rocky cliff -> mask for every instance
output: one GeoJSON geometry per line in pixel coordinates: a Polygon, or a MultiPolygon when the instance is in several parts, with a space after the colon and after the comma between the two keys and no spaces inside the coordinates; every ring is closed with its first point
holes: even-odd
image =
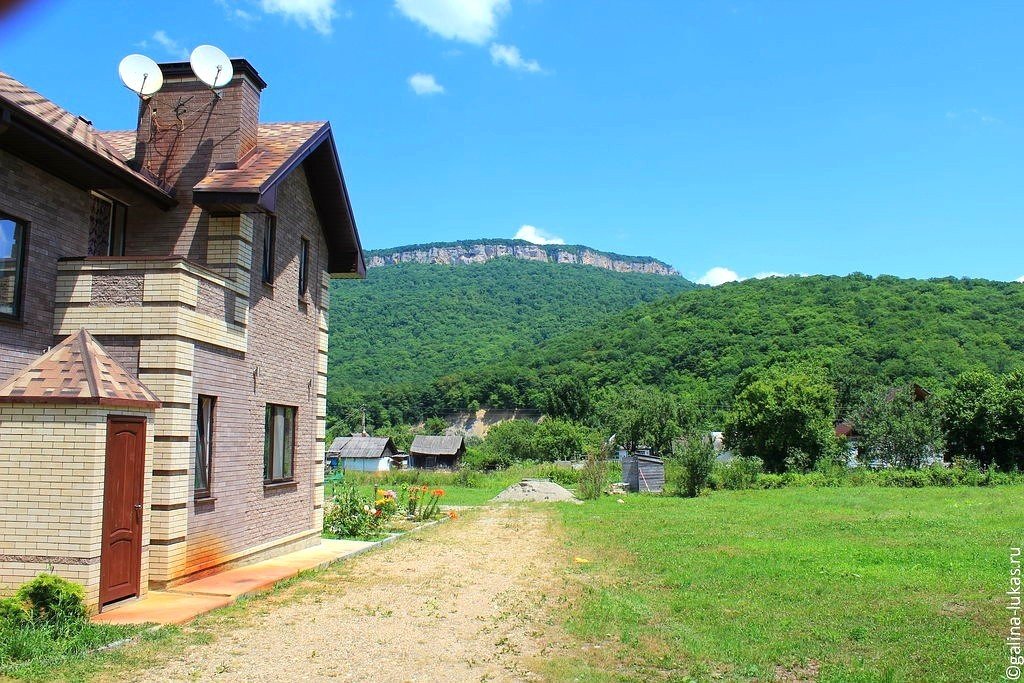
{"type": "Polygon", "coordinates": [[[367,265],[371,268],[400,263],[413,263],[451,265],[481,263],[499,258],[508,257],[523,260],[588,265],[617,272],[631,272],[675,276],[679,275],[675,268],[655,259],[647,257],[634,257],[599,251],[581,245],[539,245],[521,240],[481,240],[417,245],[365,252],[367,265]]]}

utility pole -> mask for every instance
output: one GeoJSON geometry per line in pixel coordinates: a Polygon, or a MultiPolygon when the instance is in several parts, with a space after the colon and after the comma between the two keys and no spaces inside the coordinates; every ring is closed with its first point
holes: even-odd
{"type": "Polygon", "coordinates": [[[361,434],[367,435],[366,428],[366,410],[365,406],[360,407],[361,415],[361,434]]]}

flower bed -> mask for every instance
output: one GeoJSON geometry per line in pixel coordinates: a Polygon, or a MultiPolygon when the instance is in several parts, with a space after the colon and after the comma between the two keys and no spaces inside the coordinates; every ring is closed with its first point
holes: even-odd
{"type": "MultiPolygon", "coordinates": [[[[354,483],[341,480],[334,483],[334,495],[325,502],[324,533],[326,537],[362,540],[379,540],[393,534],[410,530],[419,524],[439,518],[442,514],[439,503],[445,494],[444,489],[422,485],[402,485],[396,490],[375,487],[371,498],[362,494],[354,483]]],[[[457,518],[457,514],[447,513],[450,518],[457,518]]]]}

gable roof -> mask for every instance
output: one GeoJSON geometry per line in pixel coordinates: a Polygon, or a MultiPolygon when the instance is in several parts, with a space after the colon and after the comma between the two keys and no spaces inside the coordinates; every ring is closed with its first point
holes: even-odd
{"type": "Polygon", "coordinates": [[[140,192],[166,207],[174,204],[173,193],[154,178],[131,167],[128,161],[129,155],[123,154],[123,147],[115,146],[85,118],[71,113],[15,79],[7,73],[0,72],[0,141],[0,147],[50,171],[75,185],[89,189],[105,189],[113,187],[126,187],[140,192]]]}
{"type": "Polygon", "coordinates": [[[435,436],[419,435],[415,437],[409,450],[410,454],[427,455],[456,455],[463,449],[464,437],[460,435],[450,436],[435,436]]]}
{"type": "Polygon", "coordinates": [[[214,169],[193,187],[193,202],[211,211],[229,211],[250,210],[254,206],[271,212],[275,210],[278,184],[301,166],[305,169],[312,199],[328,245],[328,271],[336,277],[365,277],[365,263],[352,209],[329,122],[260,124],[255,149],[234,168],[214,169]]]}
{"type": "Polygon", "coordinates": [[[344,458],[377,458],[397,453],[397,449],[391,438],[387,437],[353,436],[335,438],[328,450],[328,455],[344,458]]]}
{"type": "Polygon", "coordinates": [[[157,396],[109,354],[89,332],[83,329],[68,337],[0,387],[0,402],[93,404],[112,406],[158,408],[161,404],[157,396]]]}

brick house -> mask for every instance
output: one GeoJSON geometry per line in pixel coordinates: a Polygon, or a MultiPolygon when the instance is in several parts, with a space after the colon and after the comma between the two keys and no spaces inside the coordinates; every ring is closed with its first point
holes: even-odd
{"type": "Polygon", "coordinates": [[[150,99],[140,101],[136,131],[102,132],[2,72],[0,78],[0,593],[49,568],[82,583],[95,609],[212,571],[319,543],[322,523],[329,278],[364,278],[364,259],[329,123],[259,123],[260,96],[266,84],[246,60],[233,60],[235,79],[216,93],[196,79],[187,63],[161,64],[166,85],[150,99]]]}

